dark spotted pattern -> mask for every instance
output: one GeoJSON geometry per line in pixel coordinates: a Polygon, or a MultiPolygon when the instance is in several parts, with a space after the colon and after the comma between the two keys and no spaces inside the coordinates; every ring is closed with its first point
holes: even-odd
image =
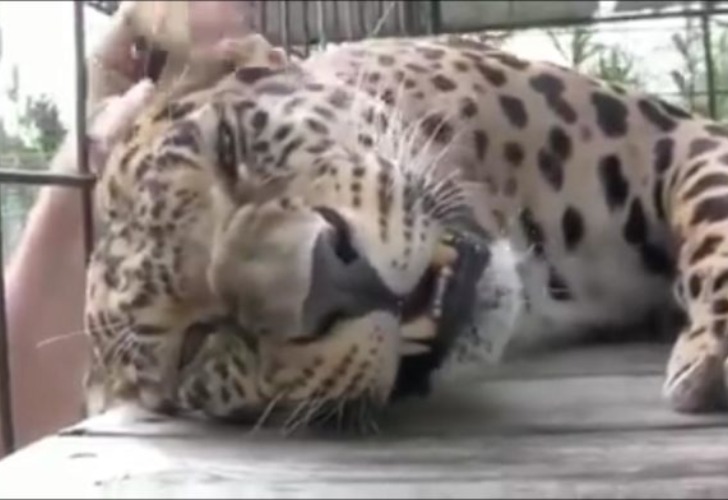
{"type": "Polygon", "coordinates": [[[728,138],[728,128],[724,126],[715,124],[710,124],[703,127],[708,134],[724,138],[728,138]]]}
{"type": "Polygon", "coordinates": [[[538,152],[537,160],[538,168],[546,182],[556,191],[560,191],[562,189],[564,180],[564,171],[562,161],[557,155],[548,149],[543,148],[538,152]]]}
{"type": "Polygon", "coordinates": [[[713,283],[713,287],[712,289],[713,293],[717,293],[723,290],[728,284],[728,269],[722,271],[714,278],[713,283]]]}
{"type": "Polygon", "coordinates": [[[534,253],[538,256],[543,255],[546,242],[546,236],[542,227],[535,219],[533,213],[529,208],[524,208],[519,215],[519,220],[522,230],[527,242],[531,245],[534,253]]]}
{"type": "Polygon", "coordinates": [[[543,96],[548,107],[561,119],[568,124],[573,124],[577,118],[577,114],[574,109],[563,96],[565,89],[564,83],[558,78],[547,73],[543,73],[530,79],[529,83],[534,90],[543,96]]]}
{"type": "Polygon", "coordinates": [[[476,130],[473,134],[474,140],[474,144],[477,158],[480,160],[484,160],[488,150],[489,140],[487,135],[484,131],[480,130],[476,130]]]}
{"type": "Polygon", "coordinates": [[[506,142],[503,149],[505,160],[511,165],[517,167],[521,166],[524,160],[525,154],[522,146],[516,142],[506,142]]]}
{"type": "Polygon", "coordinates": [[[601,184],[607,206],[611,212],[624,206],[627,200],[629,193],[629,183],[622,170],[622,165],[620,159],[615,155],[609,155],[599,160],[598,171],[599,179],[601,184]]]}
{"type": "Polygon", "coordinates": [[[705,237],[691,255],[689,259],[690,264],[693,265],[708,257],[714,253],[723,241],[723,237],[716,235],[710,235],[705,237]]]}
{"type": "Polygon", "coordinates": [[[661,131],[664,132],[670,132],[676,128],[676,122],[671,117],[667,115],[659,108],[655,102],[647,99],[641,99],[638,103],[638,108],[647,121],[651,123],[661,131]]]}
{"type": "Polygon", "coordinates": [[[655,99],[659,101],[662,107],[667,114],[676,119],[685,120],[692,119],[693,117],[689,112],[670,103],[660,99],[655,99]]]}
{"type": "Polygon", "coordinates": [[[253,84],[260,80],[268,77],[276,73],[276,71],[267,67],[244,67],[236,70],[235,75],[238,81],[244,84],[253,84]]]}
{"type": "Polygon", "coordinates": [[[608,94],[600,92],[594,92],[591,97],[591,101],[596,113],[597,124],[604,135],[611,138],[620,137],[627,133],[627,122],[628,110],[623,101],[608,94]]]}
{"type": "Polygon", "coordinates": [[[499,102],[505,116],[512,125],[517,128],[522,129],[528,124],[528,116],[523,101],[516,97],[505,95],[501,95],[499,98],[499,102]]]}
{"type": "Polygon", "coordinates": [[[553,266],[550,266],[548,276],[547,287],[549,294],[554,301],[568,301],[574,298],[566,281],[553,266]]]}
{"type": "Polygon", "coordinates": [[[527,69],[530,65],[530,63],[515,56],[511,54],[505,53],[493,53],[487,56],[498,61],[502,64],[512,69],[520,71],[527,69]]]}
{"type": "Polygon", "coordinates": [[[555,126],[549,131],[549,145],[551,150],[560,160],[565,161],[569,159],[572,153],[572,142],[570,138],[561,127],[555,126]]]}
{"type": "Polygon", "coordinates": [[[455,83],[449,78],[443,75],[439,74],[433,77],[431,81],[434,87],[438,90],[444,92],[448,92],[456,89],[457,87],[455,83]]]}
{"type": "Polygon", "coordinates": [[[655,182],[653,186],[652,194],[653,204],[657,218],[660,220],[665,220],[665,208],[663,198],[664,183],[663,179],[659,178],[655,182]]]}
{"type": "Polygon", "coordinates": [[[473,99],[467,97],[462,100],[461,109],[461,116],[467,119],[475,117],[478,113],[478,109],[477,105],[473,99]]]}
{"type": "Polygon", "coordinates": [[[237,169],[238,161],[235,151],[235,137],[232,127],[224,120],[220,120],[218,125],[216,153],[217,155],[217,165],[225,177],[232,181],[236,180],[238,175],[237,169]]]}
{"type": "Polygon", "coordinates": [[[728,219],[728,197],[724,196],[715,196],[703,199],[697,202],[690,222],[692,225],[696,225],[704,223],[712,223],[724,221],[728,219]]]}
{"type": "Polygon", "coordinates": [[[657,174],[662,174],[668,170],[673,163],[674,149],[674,140],[667,136],[666,138],[662,138],[655,143],[654,150],[654,169],[657,174]]]}
{"type": "MultiPolygon", "coordinates": [[[[705,193],[710,189],[715,188],[728,188],[728,172],[718,172],[707,174],[696,181],[688,190],[684,192],[683,197],[684,200],[688,201],[705,193]]],[[[727,195],[728,191],[725,191],[727,195]]]]}
{"type": "Polygon", "coordinates": [[[633,245],[638,245],[647,241],[647,221],[643,207],[639,198],[635,198],[630,205],[626,221],[623,230],[623,235],[626,241],[633,245]]]}
{"type": "Polygon", "coordinates": [[[476,70],[480,73],[487,82],[493,86],[498,87],[502,87],[506,82],[506,78],[505,73],[501,70],[490,66],[484,63],[480,62],[476,62],[475,65],[476,70]]]}
{"type": "Polygon", "coordinates": [[[572,251],[576,249],[578,245],[583,239],[585,232],[585,224],[582,216],[574,207],[568,206],[564,211],[561,223],[565,249],[568,251],[572,251]]]}
{"type": "Polygon", "coordinates": [[[443,144],[448,143],[452,140],[454,133],[452,125],[449,124],[442,114],[436,113],[430,115],[421,122],[421,128],[426,137],[433,137],[436,142],[443,144]]]}
{"type": "Polygon", "coordinates": [[[698,156],[700,156],[716,149],[721,143],[716,140],[704,138],[699,138],[695,139],[690,143],[688,155],[688,159],[692,159],[698,156]]]}
{"type": "Polygon", "coordinates": [[[696,299],[700,295],[702,291],[703,281],[701,277],[697,274],[694,274],[689,277],[688,284],[688,293],[692,299],[696,299]]]}

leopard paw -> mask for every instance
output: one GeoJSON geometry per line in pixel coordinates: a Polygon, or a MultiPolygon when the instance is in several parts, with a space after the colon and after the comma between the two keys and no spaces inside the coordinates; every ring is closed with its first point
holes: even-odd
{"type": "Polygon", "coordinates": [[[694,357],[680,358],[674,355],[668,367],[668,373],[663,388],[663,395],[674,410],[683,413],[696,413],[728,409],[728,364],[717,356],[705,352],[694,357]]]}

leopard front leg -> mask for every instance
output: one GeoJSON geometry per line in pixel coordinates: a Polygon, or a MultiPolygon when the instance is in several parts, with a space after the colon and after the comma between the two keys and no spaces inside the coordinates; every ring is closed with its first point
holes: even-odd
{"type": "MultiPolygon", "coordinates": [[[[719,232],[695,231],[703,237],[690,237],[683,246],[679,261],[678,288],[682,289],[688,319],[688,323],[680,333],[671,353],[667,368],[667,374],[663,389],[665,395],[676,410],[684,412],[694,412],[726,408],[728,403],[728,364],[725,359],[728,354],[728,339],[726,335],[728,320],[728,243],[719,232]]],[[[728,227],[723,226],[723,235],[728,231],[728,227]]]]}
{"type": "Polygon", "coordinates": [[[663,393],[675,410],[683,412],[699,412],[728,408],[728,261],[728,177],[724,160],[728,144],[720,154],[696,159],[679,177],[670,199],[673,210],[673,224],[680,242],[677,284],[678,296],[682,301],[689,320],[674,345],[668,364],[663,393]]]}

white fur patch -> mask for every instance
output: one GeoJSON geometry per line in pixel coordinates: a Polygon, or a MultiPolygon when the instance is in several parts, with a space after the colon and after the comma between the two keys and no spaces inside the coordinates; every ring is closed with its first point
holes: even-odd
{"type": "Polygon", "coordinates": [[[491,248],[491,261],[478,282],[476,303],[473,320],[459,336],[441,370],[436,376],[443,379],[459,378],[468,373],[477,374],[478,368],[499,363],[506,346],[516,332],[516,325],[523,312],[524,304],[521,281],[517,271],[518,256],[508,241],[504,239],[496,241],[491,248]]]}

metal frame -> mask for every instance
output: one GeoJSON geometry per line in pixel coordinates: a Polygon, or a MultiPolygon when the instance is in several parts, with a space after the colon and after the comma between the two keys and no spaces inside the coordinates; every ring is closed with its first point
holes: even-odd
{"type": "MultiPolygon", "coordinates": [[[[75,74],[77,85],[76,108],[77,129],[76,145],[79,162],[79,175],[64,175],[48,172],[32,172],[21,170],[0,169],[0,187],[5,184],[14,184],[48,186],[60,186],[79,190],[83,200],[83,215],[85,260],[89,257],[93,244],[92,203],[92,190],[95,180],[89,169],[89,161],[86,140],[86,117],[87,73],[85,57],[84,5],[87,4],[109,14],[114,12],[119,2],[111,1],[88,1],[74,0],[74,21],[76,69],[75,74]]],[[[709,106],[712,117],[716,117],[715,80],[711,39],[710,21],[713,16],[728,13],[728,8],[716,8],[711,1],[703,1],[702,8],[687,11],[613,16],[584,19],[557,19],[536,23],[512,23],[508,25],[484,25],[482,30],[512,30],[532,28],[567,27],[579,25],[635,21],[648,19],[697,17],[701,18],[708,82],[709,106]]],[[[7,454],[15,450],[15,437],[12,407],[12,396],[5,301],[4,269],[0,266],[0,431],[7,454]]],[[[400,33],[411,36],[439,34],[443,29],[441,16],[442,0],[429,0],[425,2],[398,1],[395,6],[396,24],[400,33]],[[418,19],[418,12],[413,12],[412,3],[417,7],[428,4],[427,13],[429,20],[424,31],[418,19]]],[[[291,21],[288,4],[284,0],[280,15],[280,25],[286,27],[280,38],[286,48],[291,49],[288,33],[291,21]]],[[[316,28],[319,44],[346,39],[338,33],[332,36],[326,32],[323,22],[318,21],[316,28]]],[[[265,31],[267,24],[266,9],[260,9],[256,24],[259,31],[265,31]]],[[[322,0],[310,2],[317,10],[320,19],[325,5],[322,0]]],[[[312,30],[306,19],[303,29],[307,40],[312,30]]],[[[388,2],[379,1],[378,6],[383,13],[388,2]]],[[[337,7],[336,2],[326,2],[327,6],[337,7]]],[[[307,56],[310,47],[306,45],[302,48],[307,56]]],[[[0,224],[0,249],[2,242],[2,228],[0,224]]],[[[2,219],[2,207],[0,203],[0,222],[2,219]]]]}

